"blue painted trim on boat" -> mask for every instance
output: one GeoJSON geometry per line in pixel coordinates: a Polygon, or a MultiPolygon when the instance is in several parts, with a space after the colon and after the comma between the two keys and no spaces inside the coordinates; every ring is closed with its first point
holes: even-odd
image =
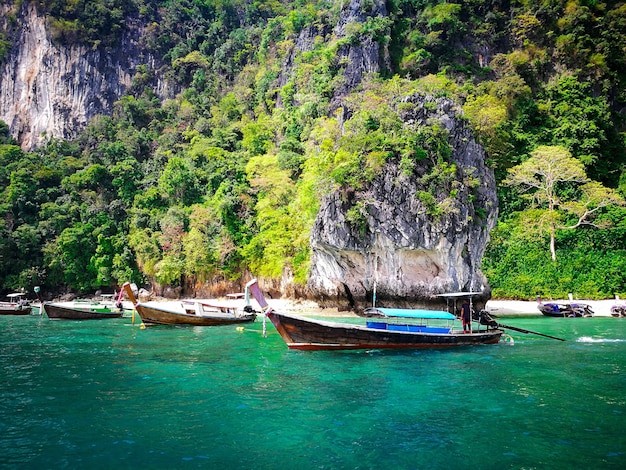
{"type": "Polygon", "coordinates": [[[417,309],[408,309],[386,308],[377,307],[377,310],[389,317],[415,318],[426,319],[454,320],[456,317],[452,314],[445,311],[441,311],[417,309]]]}
{"type": "Polygon", "coordinates": [[[418,332],[423,333],[451,334],[451,329],[444,327],[435,327],[423,325],[417,325],[397,324],[382,322],[374,322],[368,321],[366,324],[368,328],[385,330],[392,331],[418,332]]]}

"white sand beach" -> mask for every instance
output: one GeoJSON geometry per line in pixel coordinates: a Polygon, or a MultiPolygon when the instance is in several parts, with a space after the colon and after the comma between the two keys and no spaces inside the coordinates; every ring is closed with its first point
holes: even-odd
{"type": "MultiPolygon", "coordinates": [[[[277,311],[288,314],[336,317],[351,317],[356,315],[350,311],[340,311],[336,308],[321,308],[315,301],[280,298],[282,299],[268,299],[268,303],[277,311]]],[[[499,317],[512,316],[541,315],[537,307],[537,301],[501,300],[493,299],[488,301],[485,308],[493,315],[499,317]]],[[[610,317],[610,310],[613,305],[626,303],[625,300],[608,299],[604,300],[595,300],[575,299],[574,302],[589,303],[596,317],[610,317]]],[[[180,305],[180,300],[175,300],[158,298],[152,301],[170,303],[174,305],[180,305]]],[[[221,304],[225,303],[234,304],[233,300],[217,299],[203,299],[221,304]]],[[[555,301],[560,302],[569,302],[565,299],[553,300],[544,299],[545,302],[555,301]]],[[[131,302],[125,302],[125,307],[132,308],[131,302]]],[[[257,307],[256,303],[253,299],[253,306],[257,307]]]]}
{"type": "MultiPolygon", "coordinates": [[[[278,311],[295,314],[305,314],[334,317],[347,317],[354,316],[353,312],[339,311],[335,308],[331,308],[321,309],[316,302],[304,300],[272,299],[267,301],[278,311]]],[[[498,317],[510,316],[541,315],[540,311],[538,310],[536,301],[500,300],[491,299],[486,303],[486,310],[498,317]]],[[[616,300],[612,299],[600,300],[593,300],[577,299],[573,301],[589,304],[594,312],[594,316],[603,317],[610,317],[610,310],[613,305],[618,304],[624,304],[625,300],[616,300]]],[[[553,301],[568,302],[567,299],[553,301]]],[[[552,300],[545,300],[546,303],[552,300]]]]}
{"type": "MultiPolygon", "coordinates": [[[[489,300],[486,305],[486,310],[497,316],[533,315],[540,314],[536,301],[495,300],[489,300]]],[[[613,305],[620,304],[624,304],[624,300],[607,299],[605,300],[595,300],[575,299],[574,302],[586,303],[591,306],[595,316],[603,316],[610,317],[610,310],[613,305]]],[[[569,302],[569,300],[561,299],[563,300],[553,300],[556,302],[569,302]]],[[[544,303],[554,301],[544,299],[544,303]]]]}

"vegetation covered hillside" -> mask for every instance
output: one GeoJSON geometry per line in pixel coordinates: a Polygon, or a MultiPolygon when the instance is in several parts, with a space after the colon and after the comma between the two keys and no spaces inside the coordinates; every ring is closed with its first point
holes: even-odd
{"type": "Polygon", "coordinates": [[[626,102],[626,2],[579,0],[500,1],[355,0],[364,19],[346,24],[344,37],[335,33],[348,2],[328,0],[101,0],[3,1],[14,5],[14,15],[0,34],[0,60],[9,60],[22,5],[31,2],[47,17],[50,34],[59,45],[79,42],[106,52],[114,49],[127,28],[143,27],[142,48],[159,61],[140,64],[128,93],[119,99],[111,115],[97,117],[72,141],[52,140],[34,152],[23,152],[4,124],[0,128],[0,283],[4,289],[68,286],[80,292],[118,285],[128,280],[191,288],[210,282],[238,279],[246,270],[268,278],[292,276],[296,284],[305,285],[309,267],[309,234],[322,196],[335,188],[367,185],[386,159],[397,158],[407,163],[441,151],[439,129],[429,127],[417,135],[405,133],[394,110],[402,96],[416,92],[447,96],[459,102],[485,148],[499,184],[500,214],[483,266],[496,296],[522,298],[574,295],[600,297],[626,292],[626,211],[618,195],[626,195],[626,142],[624,133],[626,102]],[[510,171],[546,147],[577,161],[587,180],[556,181],[554,188],[555,205],[512,180],[510,171]],[[357,88],[349,87],[344,47],[369,41],[380,47],[379,72],[366,74],[357,88]],[[157,78],[164,77],[181,90],[175,99],[162,100],[155,94],[157,78]],[[591,194],[583,184],[593,182],[603,192],[591,194]],[[577,226],[582,210],[592,210],[583,223],[577,226]],[[551,234],[556,257],[550,256],[551,234]]]}

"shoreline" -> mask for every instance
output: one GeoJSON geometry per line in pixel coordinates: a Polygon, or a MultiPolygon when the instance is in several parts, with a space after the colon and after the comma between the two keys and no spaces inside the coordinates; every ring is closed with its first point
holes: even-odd
{"type": "MultiPolygon", "coordinates": [[[[275,299],[269,299],[268,303],[277,311],[289,314],[302,315],[312,315],[326,317],[359,317],[351,311],[340,311],[336,308],[321,308],[316,302],[307,300],[275,299]]],[[[485,309],[495,317],[511,317],[534,316],[541,317],[544,315],[537,309],[537,301],[495,300],[491,299],[486,304],[485,309]]],[[[618,304],[623,304],[625,300],[606,299],[604,300],[576,300],[572,301],[589,304],[594,313],[594,317],[611,317],[610,310],[613,305],[618,304]]],[[[569,302],[564,300],[555,300],[555,302],[569,302]]]]}
{"type": "MultiPolygon", "coordinates": [[[[360,317],[351,311],[340,311],[336,308],[322,308],[316,302],[311,300],[278,298],[280,299],[268,299],[268,303],[277,311],[288,314],[309,316],[332,317],[341,318],[360,317]]],[[[534,316],[539,317],[543,316],[537,307],[537,301],[501,300],[491,299],[485,304],[485,308],[493,317],[513,317],[534,316]]],[[[611,317],[610,311],[612,306],[618,304],[623,305],[626,301],[613,299],[593,300],[576,299],[572,302],[586,303],[591,306],[595,317],[611,317]]],[[[182,299],[177,300],[157,298],[143,302],[166,303],[179,304],[182,299]]],[[[206,300],[222,304],[235,304],[232,299],[218,298],[220,299],[193,299],[197,300],[206,300]]],[[[123,300],[125,309],[132,309],[132,304],[127,300],[123,300]]],[[[570,302],[566,300],[555,300],[555,302],[570,302]]],[[[253,299],[253,306],[259,307],[253,299]]],[[[33,303],[34,308],[40,303],[33,303]]]]}

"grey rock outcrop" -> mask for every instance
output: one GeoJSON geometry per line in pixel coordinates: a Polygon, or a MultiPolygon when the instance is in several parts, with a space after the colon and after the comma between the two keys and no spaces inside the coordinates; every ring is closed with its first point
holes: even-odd
{"type": "MultiPolygon", "coordinates": [[[[296,61],[304,53],[314,50],[316,39],[321,38],[328,43],[334,41],[339,42],[334,60],[338,72],[342,80],[338,80],[331,101],[331,110],[335,110],[342,105],[342,99],[359,85],[367,74],[378,73],[382,71],[391,69],[390,57],[386,46],[381,46],[372,35],[372,31],[366,31],[365,25],[370,21],[379,20],[388,16],[385,0],[348,0],[340,9],[336,24],[332,27],[328,24],[310,24],[301,30],[284,62],[278,81],[278,86],[283,87],[292,76],[293,68],[296,61]]],[[[282,97],[278,96],[278,104],[282,106],[282,97]]]]}
{"type": "Polygon", "coordinates": [[[493,171],[486,166],[484,151],[474,138],[472,131],[460,116],[461,112],[452,100],[414,95],[406,99],[408,106],[401,116],[405,124],[417,129],[435,122],[445,129],[452,152],[450,162],[456,165],[456,190],[442,214],[433,217],[418,195],[425,190],[423,177],[433,163],[421,162],[410,175],[395,161],[388,162],[383,170],[364,191],[341,190],[328,195],[323,201],[311,235],[312,259],[309,286],[313,298],[319,299],[321,305],[361,311],[372,304],[375,291],[378,306],[415,307],[445,305],[445,301],[436,295],[452,291],[485,290],[478,303],[485,302],[490,296],[489,284],[479,268],[491,229],[495,226],[497,215],[497,197],[493,171]],[[360,208],[362,220],[357,228],[348,215],[355,208],[360,208]]]}
{"type": "MultiPolygon", "coordinates": [[[[338,49],[338,60],[346,63],[343,86],[336,91],[336,97],[342,96],[353,89],[361,83],[365,74],[372,73],[377,73],[384,69],[390,69],[388,53],[386,48],[380,46],[370,34],[359,33],[359,40],[354,43],[349,42],[338,49]]],[[[385,0],[366,1],[362,0],[350,0],[343,10],[334,32],[337,38],[350,38],[350,28],[355,29],[363,26],[367,21],[388,17],[385,0]]]]}

